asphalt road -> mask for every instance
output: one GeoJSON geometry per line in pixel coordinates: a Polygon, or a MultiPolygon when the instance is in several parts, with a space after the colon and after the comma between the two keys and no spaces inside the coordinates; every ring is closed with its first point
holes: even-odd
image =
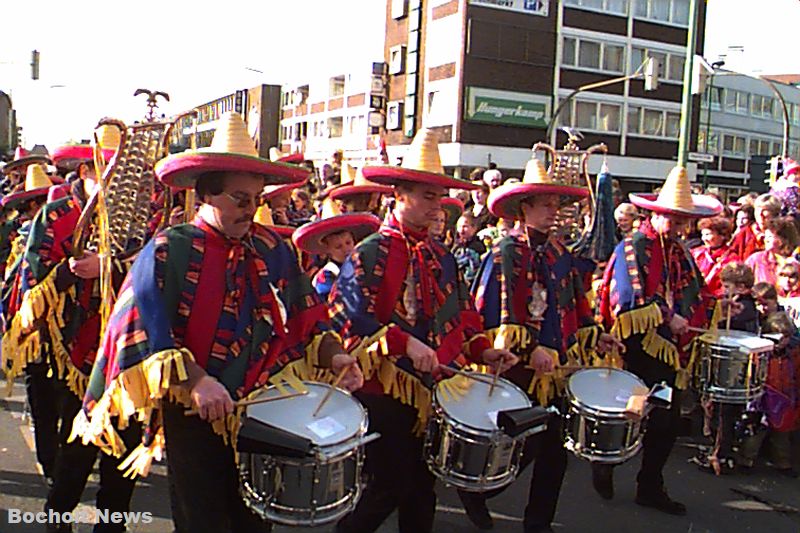
{"type": "MultiPolygon", "coordinates": [[[[643,532],[654,533],[683,532],[702,533],[745,532],[800,533],[800,480],[778,475],[762,460],[751,473],[716,477],[701,472],[687,460],[696,453],[696,445],[689,439],[681,439],[667,466],[667,484],[672,497],[687,504],[689,511],[687,517],[673,517],[638,506],[633,502],[635,491],[635,475],[639,465],[638,457],[616,469],[616,498],[609,502],[600,499],[592,490],[589,463],[571,457],[561,496],[554,529],[558,532],[643,532]]],[[[27,533],[44,531],[44,526],[37,524],[9,524],[9,509],[37,512],[43,508],[46,487],[36,465],[31,431],[22,416],[25,390],[18,383],[10,397],[0,401],[0,533],[27,533]]],[[[158,464],[146,479],[140,481],[134,494],[131,511],[152,512],[152,522],[129,525],[129,531],[140,533],[168,533],[172,531],[165,467],[158,464]]],[[[495,532],[522,532],[522,514],[526,502],[530,475],[530,468],[505,492],[489,502],[495,518],[495,532]]],[[[439,486],[439,500],[435,526],[437,532],[471,532],[478,531],[466,518],[454,490],[439,486]]],[[[91,479],[82,499],[81,510],[91,510],[97,485],[91,479]]],[[[379,531],[385,533],[397,531],[396,518],[392,516],[379,531]]],[[[276,532],[301,531],[331,531],[329,526],[315,529],[274,528],[276,532]]],[[[795,438],[795,461],[800,457],[800,439],[795,438]]],[[[90,526],[80,525],[75,528],[76,533],[90,532],[90,526]]]]}

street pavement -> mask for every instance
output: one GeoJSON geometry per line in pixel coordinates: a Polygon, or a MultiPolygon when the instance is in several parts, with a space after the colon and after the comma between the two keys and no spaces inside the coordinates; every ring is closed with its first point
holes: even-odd
{"type": "MultiPolygon", "coordinates": [[[[751,473],[717,477],[699,471],[688,459],[696,453],[696,445],[690,439],[681,439],[666,469],[667,484],[672,498],[687,504],[689,511],[686,517],[673,517],[634,504],[635,477],[640,461],[638,457],[615,469],[616,497],[607,503],[592,490],[590,468],[587,462],[571,457],[562,490],[554,531],[559,532],[669,533],[674,532],[709,533],[747,532],[800,533],[800,480],[778,475],[762,460],[751,473]]],[[[27,420],[23,420],[24,389],[18,382],[9,398],[0,401],[0,533],[28,533],[45,531],[41,524],[8,524],[8,509],[37,512],[43,508],[46,487],[36,465],[32,435],[27,420]]],[[[172,531],[165,466],[156,465],[150,475],[138,483],[132,503],[132,511],[151,512],[153,520],[147,524],[129,525],[129,531],[140,533],[168,533],[172,531]]],[[[527,491],[531,474],[529,468],[510,488],[489,503],[495,519],[495,533],[522,532],[522,516],[527,499],[527,491]]],[[[440,486],[438,490],[439,499],[434,532],[478,532],[468,520],[453,489],[440,486]]],[[[81,510],[92,509],[97,486],[95,473],[83,494],[81,510]]],[[[331,526],[313,529],[276,527],[275,532],[303,531],[316,532],[333,530],[331,526]]],[[[396,517],[392,516],[380,529],[381,533],[397,532],[396,517]]],[[[80,524],[73,531],[80,533],[92,531],[88,525],[80,524]]],[[[795,460],[800,456],[800,443],[795,439],[795,460]]]]}

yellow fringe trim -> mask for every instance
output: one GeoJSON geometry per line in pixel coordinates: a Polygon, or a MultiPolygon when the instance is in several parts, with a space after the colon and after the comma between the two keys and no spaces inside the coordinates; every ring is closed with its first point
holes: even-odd
{"type": "Polygon", "coordinates": [[[633,335],[645,333],[659,326],[663,322],[663,318],[659,305],[655,302],[645,307],[626,311],[617,315],[614,325],[611,329],[610,333],[619,339],[625,340],[633,335]]]}
{"type": "Polygon", "coordinates": [[[642,347],[645,353],[673,367],[676,371],[681,369],[678,349],[675,345],[658,334],[655,328],[648,330],[643,338],[642,343],[642,347]]]}
{"type": "MultiPolygon", "coordinates": [[[[528,394],[536,397],[540,405],[545,406],[552,400],[563,387],[564,378],[558,378],[555,372],[553,374],[541,375],[536,372],[527,389],[528,394]]],[[[560,366],[558,351],[544,346],[538,346],[549,354],[552,359],[554,369],[560,366]]]]}
{"type": "MultiPolygon", "coordinates": [[[[88,415],[81,411],[75,419],[68,442],[80,438],[83,444],[93,444],[103,451],[116,457],[122,457],[126,449],[116,430],[127,428],[130,416],[135,416],[145,427],[149,424],[154,411],[159,405],[160,400],[168,394],[171,400],[186,407],[190,405],[189,392],[171,382],[174,373],[179,383],[187,380],[186,361],[194,361],[192,354],[186,348],[165,350],[149,357],[139,364],[124,371],[118,375],[93,407],[88,415]],[[116,429],[111,418],[118,417],[116,429]]],[[[163,453],[163,428],[155,437],[150,446],[141,445],[134,450],[123,464],[129,476],[146,475],[154,458],[160,458],[163,453]]],[[[226,431],[228,421],[218,421],[213,424],[214,432],[226,431]]]]}
{"type": "Polygon", "coordinates": [[[502,324],[498,327],[489,330],[484,333],[492,343],[495,349],[504,349],[519,352],[519,355],[524,355],[529,347],[533,345],[533,340],[527,327],[521,325],[511,324],[502,324]]]}
{"type": "Polygon", "coordinates": [[[386,356],[395,354],[388,354],[388,344],[385,337],[388,327],[383,327],[371,336],[362,340],[351,352],[358,360],[366,381],[376,376],[383,387],[384,393],[406,405],[413,407],[417,410],[418,417],[413,431],[420,436],[425,430],[431,404],[431,391],[416,377],[400,369],[386,356]]]}
{"type": "Polygon", "coordinates": [[[566,355],[569,365],[586,365],[595,366],[602,363],[600,356],[597,353],[596,349],[602,330],[599,326],[593,325],[579,328],[576,333],[576,342],[568,348],[566,355]]]}

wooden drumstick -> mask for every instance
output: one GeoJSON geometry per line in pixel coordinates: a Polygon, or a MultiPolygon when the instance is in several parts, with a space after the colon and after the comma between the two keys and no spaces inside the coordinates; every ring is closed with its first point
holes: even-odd
{"type": "Polygon", "coordinates": [[[438,367],[440,370],[465,377],[472,380],[481,382],[489,385],[493,384],[491,380],[481,374],[476,375],[472,373],[463,371],[458,369],[449,367],[445,365],[440,364],[438,367]]]}
{"type": "MultiPolygon", "coordinates": [[[[234,407],[243,407],[257,404],[266,403],[274,401],[288,399],[301,396],[308,394],[308,391],[303,391],[284,395],[267,397],[250,399],[251,400],[240,400],[234,403],[234,407]]],[[[186,416],[196,415],[200,412],[195,408],[184,411],[186,416]]]]}
{"type": "Polygon", "coordinates": [[[334,382],[330,387],[312,414],[312,417],[316,417],[318,415],[322,408],[329,399],[333,392],[338,386],[344,376],[350,368],[350,365],[346,365],[340,372],[336,378],[334,382]]]}
{"type": "Polygon", "coordinates": [[[733,295],[731,290],[729,293],[728,291],[728,296],[729,302],[727,311],[726,328],[727,331],[730,332],[731,316],[731,310],[734,296],[733,295]]]}
{"type": "Polygon", "coordinates": [[[491,397],[496,386],[502,366],[498,361],[498,365],[493,377],[491,384],[489,389],[488,396],[491,397]]]}

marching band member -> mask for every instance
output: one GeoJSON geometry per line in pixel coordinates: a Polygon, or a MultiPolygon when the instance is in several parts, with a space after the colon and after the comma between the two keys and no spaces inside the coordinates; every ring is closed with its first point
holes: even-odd
{"type": "Polygon", "coordinates": [[[32,154],[21,147],[17,147],[14,154],[14,159],[6,164],[0,170],[0,175],[4,176],[0,184],[0,192],[4,195],[9,194],[19,184],[24,181],[27,174],[27,167],[32,164],[47,165],[51,163],[49,156],[38,154],[32,154]]]}
{"type": "Polygon", "coordinates": [[[371,181],[394,186],[396,203],[377,233],[362,241],[342,267],[330,299],[333,309],[333,324],[342,334],[352,353],[357,354],[369,380],[356,396],[369,411],[370,431],[380,433],[382,437],[366,446],[369,481],[355,510],[338,523],[337,532],[374,532],[394,510],[398,508],[399,530],[404,533],[426,533],[432,530],[435,508],[434,477],[423,458],[423,432],[431,401],[431,378],[443,377],[441,365],[460,365],[466,363],[463,353],[472,361],[506,368],[516,362],[516,357],[506,350],[495,350],[483,334],[479,315],[475,311],[454,259],[444,246],[428,237],[428,225],[441,208],[441,201],[449,188],[471,188],[470,183],[445,175],[440,161],[435,132],[421,128],[408,149],[401,167],[381,166],[363,168],[364,176],[371,181]]]}
{"type": "Polygon", "coordinates": [[[159,161],[154,172],[167,186],[195,189],[201,206],[194,221],[159,232],[141,251],[121,289],[104,336],[83,411],[74,423],[85,442],[94,442],[110,454],[124,454],[112,417],[119,417],[118,428],[124,428],[131,415],[143,420],[145,429],[141,445],[131,453],[124,465],[131,474],[147,475],[151,461],[166,448],[172,512],[176,532],[256,532],[270,527],[246,508],[238,493],[238,473],[231,445],[239,426],[233,402],[271,383],[312,378],[320,367],[346,372],[340,385],[355,390],[363,381],[354,359],[343,352],[337,336],[328,330],[328,309],[317,299],[292,250],[277,234],[252,221],[263,185],[296,182],[308,177],[304,169],[259,158],[240,115],[231,112],[221,117],[210,148],[176,154],[159,161]],[[184,410],[193,405],[200,416],[188,416],[184,410]]]}
{"type": "MultiPolygon", "coordinates": [[[[677,437],[680,419],[681,389],[685,387],[691,367],[690,355],[680,350],[688,344],[690,326],[708,328],[715,304],[691,255],[679,237],[691,219],[716,216],[722,210],[721,204],[713,198],[692,194],[685,168],[678,166],[671,171],[659,195],[630,194],[631,202],[638,207],[652,212],[650,219],[643,222],[637,231],[619,243],[608,264],[600,290],[600,310],[605,326],[625,343],[625,368],[638,376],[649,386],[664,381],[674,389],[670,410],[656,409],[650,414],[644,439],[642,465],[637,478],[638,486],[636,503],[671,514],[682,515],[686,513],[685,505],[669,498],[664,486],[663,469],[677,437]]],[[[606,500],[613,497],[612,467],[593,464],[593,481],[596,489],[606,500]]]]}
{"type": "Polygon", "coordinates": [[[385,185],[370,182],[364,178],[363,170],[354,168],[351,164],[344,162],[342,169],[342,183],[328,190],[327,196],[341,203],[344,212],[368,212],[381,218],[381,197],[393,194],[392,187],[385,185]]]}
{"type": "MultiPolygon", "coordinates": [[[[588,188],[570,184],[547,173],[539,159],[534,157],[527,163],[523,182],[502,185],[490,193],[488,205],[494,216],[510,220],[520,220],[525,228],[522,232],[509,235],[498,242],[483,262],[473,289],[477,307],[483,317],[487,333],[494,338],[494,345],[520,353],[520,362],[506,373],[506,377],[528,392],[534,403],[545,406],[559,401],[562,396],[564,374],[557,374],[559,366],[570,364],[591,365],[596,359],[596,350],[606,351],[619,343],[595,324],[587,293],[595,263],[574,257],[555,236],[556,217],[565,197],[573,199],[589,196],[588,188]]],[[[524,532],[550,531],[567,463],[567,453],[564,447],[561,419],[551,419],[546,432],[528,440],[521,464],[522,469],[536,459],[524,519],[524,532]]],[[[481,529],[491,529],[492,523],[485,500],[500,493],[502,489],[483,494],[458,491],[470,519],[481,529]]]]}
{"type": "Polygon", "coordinates": [[[293,235],[293,241],[298,248],[307,254],[324,256],[328,258],[328,262],[317,272],[312,281],[313,286],[322,299],[326,300],[344,262],[358,243],[378,229],[381,223],[377,217],[369,213],[342,213],[332,198],[328,198],[323,204],[320,219],[306,224],[297,229],[293,235]]]}

